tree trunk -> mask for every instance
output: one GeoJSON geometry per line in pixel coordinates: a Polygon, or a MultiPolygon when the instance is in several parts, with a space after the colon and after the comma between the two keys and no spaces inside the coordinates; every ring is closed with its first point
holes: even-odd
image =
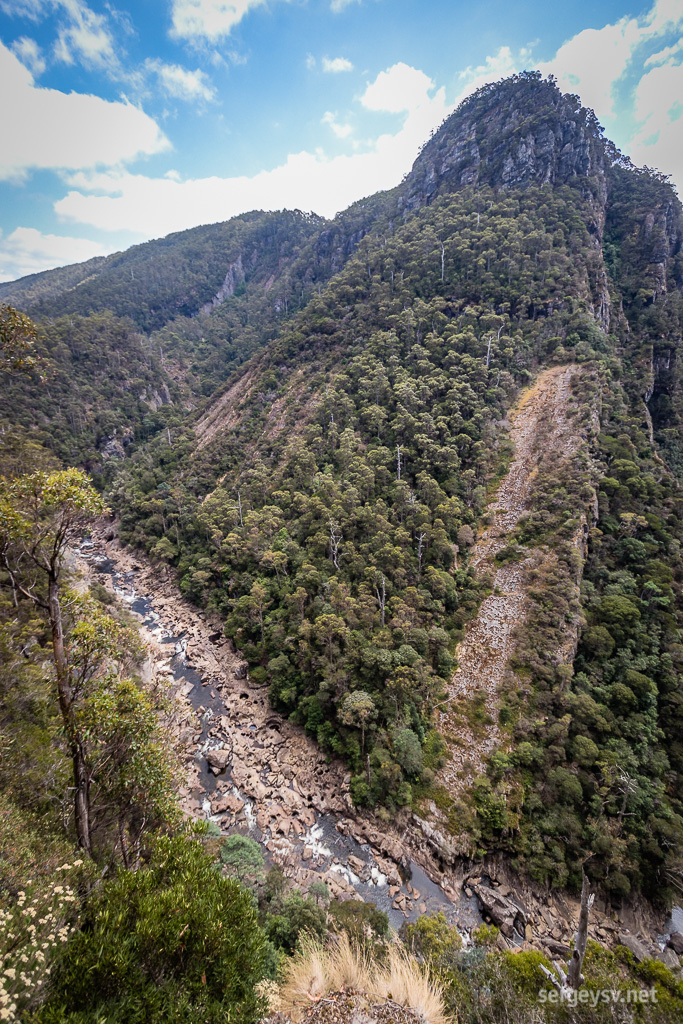
{"type": "Polygon", "coordinates": [[[74,724],[71,687],[70,683],[68,665],[64,648],[64,639],[58,583],[56,577],[51,574],[48,583],[48,610],[56,672],[59,703],[73,765],[75,827],[79,846],[90,856],[91,846],[89,804],[89,780],[83,750],[74,724]]]}
{"type": "Polygon", "coordinates": [[[579,988],[583,980],[581,971],[587,944],[589,913],[594,900],[594,895],[589,893],[590,883],[584,871],[583,876],[580,913],[578,927],[575,937],[575,946],[572,957],[568,965],[567,978],[568,985],[575,990],[579,988]]]}

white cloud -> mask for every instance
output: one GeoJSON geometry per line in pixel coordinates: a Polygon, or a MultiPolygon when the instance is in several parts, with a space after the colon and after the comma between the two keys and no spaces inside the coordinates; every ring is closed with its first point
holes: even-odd
{"type": "Polygon", "coordinates": [[[638,126],[630,145],[630,155],[636,163],[654,166],[671,175],[678,184],[679,190],[683,193],[683,148],[681,144],[683,121],[683,64],[668,63],[651,70],[640,79],[635,94],[635,110],[638,126]]]}
{"type": "Polygon", "coordinates": [[[663,49],[663,50],[649,56],[644,63],[645,67],[648,67],[670,62],[671,59],[683,53],[683,38],[674,44],[663,49]]]}
{"type": "Polygon", "coordinates": [[[199,69],[191,71],[178,65],[168,64],[156,59],[149,59],[144,63],[147,69],[157,75],[161,87],[169,96],[190,101],[204,100],[209,101],[215,97],[215,90],[211,85],[205,73],[199,69]]]}
{"type": "Polygon", "coordinates": [[[322,67],[324,72],[333,73],[339,73],[353,70],[353,63],[347,59],[342,57],[332,58],[323,57],[322,62],[322,67]]]}
{"type": "MultiPolygon", "coordinates": [[[[226,219],[252,209],[300,208],[330,217],[361,197],[394,186],[411,167],[419,147],[451,109],[446,103],[444,89],[435,89],[434,83],[422,72],[403,64],[382,72],[366,90],[361,102],[372,109],[387,109],[404,114],[403,123],[394,134],[381,134],[367,151],[330,158],[323,151],[291,153],[281,165],[251,177],[180,179],[164,177],[154,179],[121,171],[77,173],[69,177],[70,192],[55,204],[56,213],[65,221],[84,223],[105,231],[126,229],[139,231],[143,238],[155,237],[203,223],[226,219]],[[411,90],[402,87],[412,82],[411,90]]],[[[323,120],[330,124],[330,111],[323,120]]]]}
{"type": "Polygon", "coordinates": [[[265,3],[265,0],[172,0],[172,24],[171,35],[180,39],[192,39],[203,38],[215,41],[230,34],[232,30],[245,16],[250,10],[265,3]]]}
{"type": "Polygon", "coordinates": [[[12,144],[4,146],[0,156],[0,179],[22,179],[30,169],[66,169],[93,168],[99,165],[114,166],[142,155],[158,153],[170,145],[156,123],[141,110],[127,102],[109,102],[95,96],[75,93],[66,94],[57,90],[35,87],[30,71],[0,42],[0,91],[12,101],[4,105],[3,124],[5,139],[12,139],[12,144]]]}
{"type": "Polygon", "coordinates": [[[33,228],[19,227],[4,239],[0,233],[0,281],[11,281],[20,277],[56,267],[87,260],[95,256],[104,255],[112,251],[101,244],[80,238],[59,236],[51,234],[44,234],[33,228]]]}
{"type": "Polygon", "coordinates": [[[622,18],[618,23],[598,29],[585,29],[563,45],[552,60],[541,66],[541,71],[555,73],[560,88],[564,91],[579,93],[583,102],[593,108],[599,119],[608,119],[614,112],[614,85],[626,70],[632,54],[642,35],[637,19],[622,18]]]}
{"type": "Polygon", "coordinates": [[[455,100],[455,106],[483,85],[509,76],[524,69],[530,62],[531,54],[529,48],[523,48],[515,54],[508,46],[501,46],[496,54],[487,56],[483,64],[476,66],[470,66],[459,73],[459,79],[462,84],[461,90],[455,100]]]}
{"type": "MultiPolygon", "coordinates": [[[[649,12],[635,17],[625,16],[615,23],[606,25],[599,29],[585,29],[563,44],[552,59],[539,65],[540,71],[556,74],[561,90],[579,93],[583,103],[594,110],[598,118],[608,123],[615,115],[615,103],[625,79],[650,62],[644,50],[660,38],[683,27],[683,6],[679,0],[656,0],[649,12]]],[[[665,59],[672,54],[665,52],[650,57],[653,62],[658,57],[665,59]]],[[[678,51],[678,45],[667,50],[678,51]]]]}
{"type": "Polygon", "coordinates": [[[93,11],[80,0],[50,0],[52,6],[60,10],[68,21],[60,27],[54,50],[55,58],[59,61],[70,65],[79,62],[89,67],[102,68],[116,68],[118,64],[114,41],[105,17],[93,11]]]}
{"type": "Polygon", "coordinates": [[[583,103],[593,109],[605,126],[607,135],[637,163],[645,163],[672,174],[679,190],[683,190],[683,152],[680,141],[682,127],[675,123],[680,115],[680,103],[683,99],[682,42],[683,6],[679,0],[656,0],[650,10],[636,17],[625,17],[600,29],[585,30],[565,43],[553,58],[540,66],[542,72],[556,74],[560,88],[579,94],[583,103]]]}
{"type": "Polygon", "coordinates": [[[0,0],[0,10],[9,16],[22,17],[35,21],[39,19],[42,14],[45,5],[44,0],[0,0]]]}
{"type": "Polygon", "coordinates": [[[16,40],[12,45],[12,49],[20,60],[32,73],[35,77],[39,77],[44,71],[46,67],[46,63],[42,55],[42,52],[36,41],[28,37],[24,36],[16,40]]]}
{"type": "Polygon", "coordinates": [[[334,113],[327,111],[322,118],[322,123],[329,125],[332,130],[337,137],[342,139],[348,137],[352,131],[351,124],[338,122],[334,113]]]}
{"type": "Polygon", "coordinates": [[[429,101],[429,92],[435,85],[425,73],[400,61],[377,76],[374,82],[368,85],[361,99],[362,104],[369,110],[396,113],[412,110],[429,101]]]}
{"type": "Polygon", "coordinates": [[[361,3],[363,0],[331,0],[330,7],[331,11],[335,13],[339,13],[352,4],[356,2],[361,3]]]}

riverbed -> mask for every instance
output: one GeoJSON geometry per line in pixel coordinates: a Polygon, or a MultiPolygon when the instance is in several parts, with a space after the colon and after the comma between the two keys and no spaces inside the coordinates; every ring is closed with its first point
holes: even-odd
{"type": "MultiPolygon", "coordinates": [[[[188,658],[188,633],[171,620],[163,607],[156,607],[155,595],[142,587],[137,571],[120,569],[98,542],[85,541],[79,553],[140,622],[142,633],[165,656],[173,681],[173,692],[192,706],[195,723],[189,758],[189,783],[184,804],[195,817],[212,820],[225,836],[237,831],[258,841],[268,865],[280,863],[293,882],[306,892],[314,880],[324,881],[335,896],[361,898],[385,913],[394,929],[424,913],[443,912],[465,938],[482,920],[475,895],[447,893],[412,859],[389,863],[370,842],[360,842],[349,833],[355,829],[351,813],[338,814],[320,813],[310,806],[299,808],[294,800],[296,772],[287,792],[277,794],[295,807],[283,826],[281,818],[268,818],[265,798],[259,802],[253,792],[272,793],[272,761],[258,770],[258,783],[251,774],[251,793],[240,788],[236,759],[244,745],[257,755],[262,747],[258,725],[249,722],[249,711],[255,703],[249,684],[203,676],[188,658]],[[221,770],[212,769],[206,756],[226,746],[226,727],[232,758],[221,770]],[[214,811],[227,803],[234,812],[228,816],[214,811]],[[234,723],[236,701],[240,710],[239,722],[234,723]]],[[[270,713],[269,734],[278,733],[278,716],[270,713]]]]}

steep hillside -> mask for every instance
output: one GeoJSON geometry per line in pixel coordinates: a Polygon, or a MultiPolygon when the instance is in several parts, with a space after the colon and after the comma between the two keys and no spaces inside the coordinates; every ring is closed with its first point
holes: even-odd
{"type": "MultiPolygon", "coordinates": [[[[513,412],[510,438],[514,447],[514,458],[493,500],[485,510],[485,527],[471,548],[469,562],[478,577],[490,576],[491,593],[483,599],[475,617],[468,623],[463,641],[456,650],[457,668],[448,685],[448,697],[441,705],[438,717],[440,730],[448,743],[450,757],[439,775],[451,796],[457,797],[471,788],[477,775],[485,774],[487,757],[499,747],[507,745],[499,724],[502,689],[513,651],[515,637],[523,629],[527,611],[526,593],[529,588],[528,573],[541,567],[547,572],[549,551],[514,545],[515,530],[529,506],[533,482],[548,458],[571,459],[584,441],[585,425],[575,416],[570,385],[578,368],[572,365],[549,368],[522,396],[513,412]]],[[[576,614],[568,618],[562,647],[555,652],[558,661],[572,662],[579,624],[576,614]]],[[[575,534],[578,553],[584,553],[586,513],[575,534]]]]}
{"type": "MultiPolygon", "coordinates": [[[[81,285],[67,276],[6,290],[34,312],[70,317],[43,325],[47,338],[60,336],[75,313],[92,320],[108,307],[151,333],[130,344],[141,356],[119,381],[109,368],[95,377],[87,413],[87,444],[74,440],[85,427],[52,396],[21,421],[29,431],[56,429],[60,456],[95,463],[127,417],[135,436],[109,488],[123,539],[174,568],[184,595],[220,614],[257,683],[267,684],[270,703],[351,766],[351,792],[357,805],[377,806],[387,820],[409,807],[430,818],[443,838],[436,855],[502,849],[538,881],[579,886],[584,860],[614,900],[638,890],[663,895],[680,883],[683,797],[681,650],[682,523],[679,485],[681,392],[678,354],[683,323],[680,202],[663,176],[634,168],[606,141],[592,113],[533,72],[478,91],[433,135],[402,185],[327,222],[299,214],[253,214],[132,249],[99,265],[81,285]],[[170,400],[151,422],[143,407],[164,385],[170,400]],[[462,693],[458,714],[434,712],[462,693]],[[474,745],[468,766],[458,751],[474,745]]],[[[58,379],[77,359],[51,343],[58,379]]],[[[19,410],[29,390],[17,383],[5,408],[19,410]]]]}

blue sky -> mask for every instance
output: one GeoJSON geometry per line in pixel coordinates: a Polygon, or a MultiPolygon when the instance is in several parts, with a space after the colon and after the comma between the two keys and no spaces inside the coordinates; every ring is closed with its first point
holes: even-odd
{"type": "Polygon", "coordinates": [[[398,183],[433,128],[473,89],[522,69],[539,68],[595,109],[609,136],[636,161],[672,174],[681,194],[683,178],[683,0],[540,2],[433,0],[151,0],[96,2],[81,0],[0,0],[0,79],[3,137],[0,153],[0,281],[104,254],[172,231],[224,219],[249,209],[301,208],[329,216],[363,196],[398,183]]]}

